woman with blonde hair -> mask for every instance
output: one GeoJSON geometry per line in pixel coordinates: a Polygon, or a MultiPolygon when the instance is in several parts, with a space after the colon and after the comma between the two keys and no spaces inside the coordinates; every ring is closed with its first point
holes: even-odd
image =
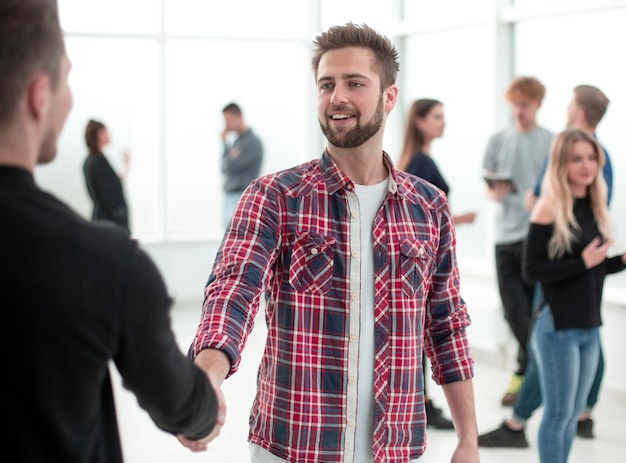
{"type": "Polygon", "coordinates": [[[608,274],[626,269],[626,253],[608,258],[607,252],[612,243],[607,203],[607,187],[602,175],[604,153],[592,135],[578,129],[568,129],[557,135],[552,143],[546,175],[542,184],[542,194],[531,215],[531,223],[524,251],[524,272],[527,279],[541,283],[544,300],[534,319],[530,342],[538,365],[544,410],[538,438],[540,463],[563,463],[567,461],[575,434],[578,416],[584,409],[599,361],[599,328],[602,323],[600,311],[604,278],[608,274]]]}

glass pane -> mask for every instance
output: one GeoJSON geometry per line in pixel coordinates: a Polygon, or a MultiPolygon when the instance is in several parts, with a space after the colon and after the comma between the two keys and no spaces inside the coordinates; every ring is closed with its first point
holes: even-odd
{"type": "MultiPolygon", "coordinates": [[[[492,225],[489,221],[491,214],[489,202],[485,196],[481,175],[482,158],[492,126],[489,122],[493,119],[492,89],[490,75],[493,70],[489,30],[485,27],[460,30],[450,30],[416,36],[407,39],[407,45],[402,64],[403,68],[405,86],[400,96],[404,118],[413,100],[421,98],[431,98],[441,101],[444,106],[446,125],[444,136],[434,141],[431,154],[450,186],[450,203],[454,214],[474,211],[478,213],[475,224],[458,227],[458,252],[461,260],[480,262],[492,254],[491,245],[489,241],[492,225]]],[[[402,137],[401,130],[396,136],[402,137]]]]}
{"type": "Polygon", "coordinates": [[[103,152],[117,171],[121,168],[123,152],[127,149],[131,155],[131,162],[128,176],[124,182],[126,196],[131,215],[131,229],[136,236],[151,236],[159,233],[160,176],[161,172],[159,127],[160,111],[159,53],[156,41],[144,39],[112,39],[68,38],[66,42],[68,55],[72,63],[70,75],[70,87],[73,93],[74,104],[59,142],[59,155],[55,162],[39,169],[37,174],[41,181],[74,207],[87,218],[91,217],[92,204],[85,187],[82,165],[87,154],[84,138],[84,132],[87,121],[91,118],[102,121],[107,127],[112,141],[103,152]]]}
{"type": "Polygon", "coordinates": [[[424,0],[404,0],[404,14],[405,22],[418,28],[427,28],[431,29],[444,26],[448,24],[452,24],[472,22],[482,22],[487,21],[492,13],[494,2],[491,0],[475,0],[471,1],[463,0],[440,0],[436,1],[424,0]]]}
{"type": "Polygon", "coordinates": [[[297,43],[233,41],[203,41],[171,40],[166,48],[166,84],[167,184],[168,232],[173,234],[222,233],[222,184],[221,165],[222,145],[220,135],[223,128],[222,108],[231,101],[237,102],[242,108],[246,122],[262,140],[264,147],[264,162],[261,173],[274,172],[321,154],[321,149],[313,148],[309,138],[315,115],[310,104],[314,83],[310,68],[308,46],[297,43]]]}
{"type": "Polygon", "coordinates": [[[263,37],[306,38],[308,30],[308,19],[310,15],[309,1],[277,0],[232,0],[225,2],[215,2],[203,0],[165,0],[165,14],[166,32],[173,35],[247,38],[245,37],[263,37]]]}
{"type": "Polygon", "coordinates": [[[340,25],[349,22],[353,22],[358,24],[364,23],[374,28],[387,35],[391,35],[389,28],[393,21],[399,19],[399,12],[394,10],[392,6],[392,2],[382,2],[378,0],[320,0],[321,8],[321,17],[322,29],[325,30],[334,25],[340,25]]]}
{"type": "Polygon", "coordinates": [[[116,33],[139,34],[155,34],[159,32],[161,27],[161,3],[153,0],[58,0],[60,20],[65,33],[116,33]]]}

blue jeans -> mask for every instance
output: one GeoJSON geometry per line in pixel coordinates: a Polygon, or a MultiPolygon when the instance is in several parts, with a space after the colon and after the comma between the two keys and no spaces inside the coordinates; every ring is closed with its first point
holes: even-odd
{"type": "MultiPolygon", "coordinates": [[[[523,383],[514,406],[512,418],[518,423],[523,424],[532,416],[533,412],[541,406],[542,402],[538,371],[534,356],[533,349],[528,347],[527,364],[523,383]]],[[[597,402],[604,371],[604,361],[603,357],[602,346],[600,345],[599,361],[598,367],[590,393],[588,397],[585,411],[590,413],[597,402]]],[[[539,284],[537,284],[533,301],[533,319],[537,316],[537,312],[543,299],[543,293],[539,284]]]]}
{"type": "MultiPolygon", "coordinates": [[[[532,348],[530,346],[530,338],[527,350],[527,363],[523,382],[513,409],[513,419],[519,423],[525,423],[531,416],[534,411],[541,406],[542,400],[537,366],[532,348]]],[[[535,289],[532,304],[532,314],[530,329],[532,329],[532,324],[537,316],[543,300],[543,292],[540,284],[535,284],[535,289]]]]}
{"type": "Polygon", "coordinates": [[[598,328],[555,330],[551,309],[546,305],[539,312],[534,323],[531,338],[531,346],[538,368],[541,391],[543,397],[544,411],[538,434],[538,449],[541,463],[563,463],[567,461],[576,432],[578,415],[585,409],[588,396],[592,386],[598,365],[600,345],[598,328]]]}

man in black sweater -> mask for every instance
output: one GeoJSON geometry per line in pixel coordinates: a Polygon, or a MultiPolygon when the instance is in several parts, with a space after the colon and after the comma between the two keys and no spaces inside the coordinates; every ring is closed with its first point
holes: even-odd
{"type": "Polygon", "coordinates": [[[35,165],[52,161],[56,155],[56,141],[73,102],[67,80],[70,65],[65,51],[55,0],[1,0],[0,5],[0,283],[5,331],[3,338],[4,390],[1,407],[6,425],[5,438],[20,461],[45,462],[90,462],[115,463],[123,461],[108,364],[115,364],[125,384],[161,430],[207,444],[223,425],[224,401],[207,378],[179,349],[170,325],[169,310],[171,303],[159,272],[145,253],[118,227],[97,225],[85,220],[53,196],[39,189],[34,180],[35,165]]]}

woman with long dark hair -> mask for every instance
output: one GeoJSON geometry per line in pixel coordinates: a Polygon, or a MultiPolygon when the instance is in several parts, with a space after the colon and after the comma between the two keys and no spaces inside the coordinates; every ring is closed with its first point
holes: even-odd
{"type": "MultiPolygon", "coordinates": [[[[418,99],[412,103],[405,121],[403,145],[397,168],[405,171],[424,179],[438,188],[448,195],[450,188],[430,155],[431,142],[443,135],[445,125],[443,105],[440,101],[432,99],[418,99]]],[[[427,394],[427,382],[425,377],[424,386],[425,405],[427,418],[427,425],[439,429],[454,429],[453,422],[444,417],[440,408],[436,407],[427,394]]],[[[475,213],[471,212],[465,214],[453,216],[455,225],[474,222],[475,213]]],[[[426,372],[426,356],[423,356],[423,368],[426,372]]]]}
{"type": "MultiPolygon", "coordinates": [[[[445,125],[443,105],[440,101],[433,99],[418,99],[412,104],[405,121],[403,145],[397,168],[413,174],[431,183],[448,195],[450,188],[443,176],[440,172],[437,165],[431,156],[431,144],[433,140],[442,137],[445,125]]],[[[475,212],[471,212],[454,216],[455,224],[472,223],[475,218],[475,212]]]]}

